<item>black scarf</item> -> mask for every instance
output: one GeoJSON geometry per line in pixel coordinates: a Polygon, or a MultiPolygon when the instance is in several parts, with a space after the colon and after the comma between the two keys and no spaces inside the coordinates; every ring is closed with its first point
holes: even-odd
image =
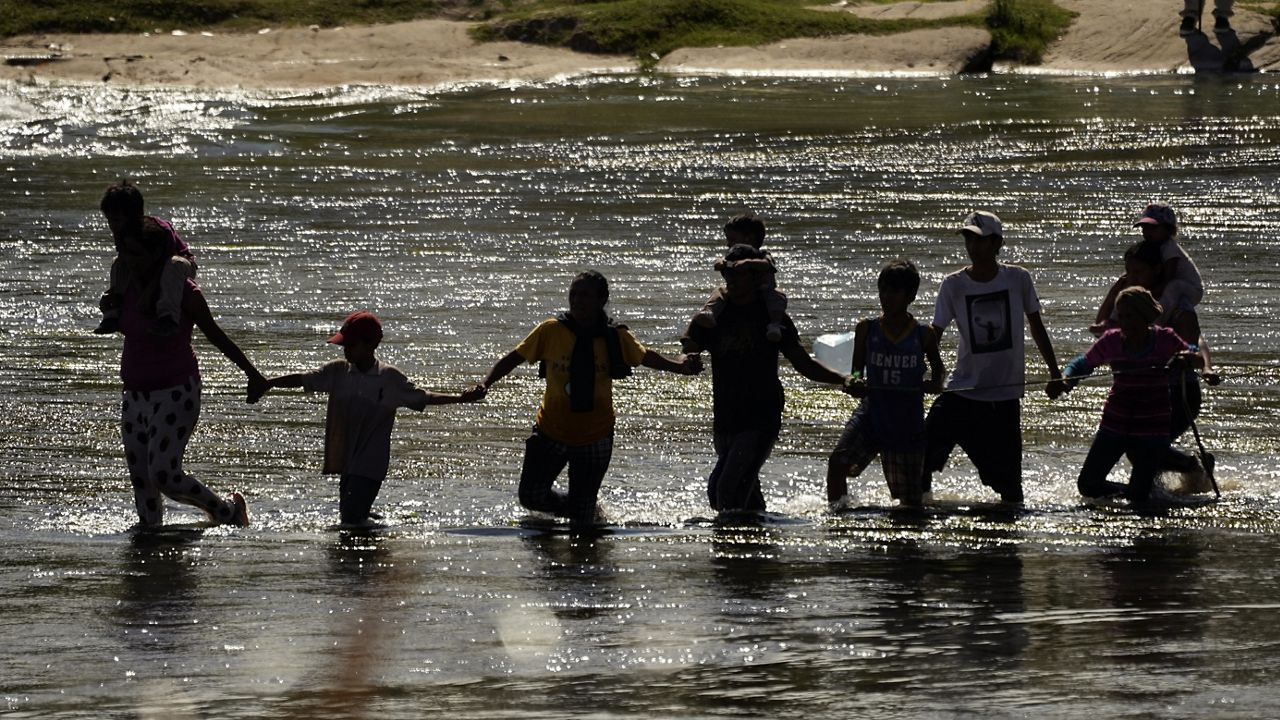
{"type": "Polygon", "coordinates": [[[606,315],[603,320],[592,327],[582,327],[567,313],[562,313],[556,318],[573,332],[576,338],[569,369],[570,381],[568,388],[572,412],[590,412],[594,407],[595,372],[594,351],[594,339],[603,335],[608,355],[610,378],[617,379],[628,377],[633,369],[623,361],[618,331],[627,329],[625,325],[617,325],[606,315]]]}

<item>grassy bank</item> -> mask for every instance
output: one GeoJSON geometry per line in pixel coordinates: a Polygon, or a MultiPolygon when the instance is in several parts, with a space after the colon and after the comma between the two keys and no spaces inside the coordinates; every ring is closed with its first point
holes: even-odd
{"type": "Polygon", "coordinates": [[[853,34],[887,34],[922,28],[982,24],[981,16],[964,16],[935,21],[913,20],[880,21],[861,18],[849,13],[817,10],[809,0],[607,0],[591,2],[545,2],[493,19],[476,32],[481,39],[505,39],[567,47],[584,52],[633,55],[645,61],[683,47],[744,46],[763,44],[798,37],[820,37],[853,34]]]}
{"type": "Polygon", "coordinates": [[[350,24],[374,24],[435,17],[474,20],[484,20],[529,3],[529,0],[346,0],[340,3],[329,0],[127,0],[0,0],[0,37],[45,33],[132,33],[176,30],[256,30],[266,26],[315,25],[326,27],[350,24]]]}
{"type": "Polygon", "coordinates": [[[873,20],[815,5],[815,0],[346,0],[132,0],[123,3],[116,0],[0,0],[0,36],[57,32],[109,32],[130,33],[179,30],[253,31],[266,26],[375,24],[433,17],[487,21],[475,31],[479,39],[505,39],[566,47],[583,52],[631,55],[644,65],[680,47],[738,46],[760,45],[796,37],[824,37],[853,34],[890,34],[916,29],[955,26],[988,27],[993,34],[993,58],[1035,63],[1048,45],[1070,22],[1072,15],[1049,0],[994,0],[986,13],[931,20],[873,20]]]}
{"type": "Polygon", "coordinates": [[[1049,43],[1067,29],[1074,15],[1048,0],[994,0],[986,15],[964,15],[935,20],[876,20],[861,18],[850,13],[819,9],[809,0],[582,0],[575,2],[541,2],[491,20],[476,32],[481,39],[505,39],[567,47],[584,52],[634,55],[644,64],[679,47],[747,46],[764,44],[798,37],[824,37],[853,34],[893,34],[916,29],[961,26],[987,27],[993,34],[993,59],[1038,63],[1049,43]]]}
{"type": "Polygon", "coordinates": [[[1050,43],[1066,31],[1076,14],[1058,7],[1050,0],[994,0],[986,21],[992,35],[992,51],[994,56],[999,59],[1031,64],[1040,62],[1050,43]]]}

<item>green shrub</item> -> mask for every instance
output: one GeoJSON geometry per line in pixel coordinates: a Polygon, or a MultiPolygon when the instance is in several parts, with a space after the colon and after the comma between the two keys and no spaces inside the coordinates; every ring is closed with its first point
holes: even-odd
{"type": "Polygon", "coordinates": [[[1049,44],[1058,38],[1070,25],[1077,13],[1060,8],[1051,0],[994,0],[987,18],[987,25],[993,36],[992,49],[995,59],[1010,60],[1031,64],[1040,62],[1049,44]]]}

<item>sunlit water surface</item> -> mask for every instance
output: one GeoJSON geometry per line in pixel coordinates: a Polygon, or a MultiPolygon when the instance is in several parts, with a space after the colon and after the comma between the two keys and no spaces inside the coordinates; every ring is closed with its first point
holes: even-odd
{"type": "Polygon", "coordinates": [[[1280,86],[1264,76],[1210,80],[989,78],[807,82],[608,78],[555,86],[424,91],[351,89],[303,96],[0,85],[0,432],[1,712],[13,717],[676,717],[1267,717],[1280,702],[1274,659],[1280,643],[1276,332],[1280,303],[1280,86]],[[371,308],[388,324],[382,355],[427,388],[454,392],[474,381],[538,321],[565,307],[568,278],[592,266],[612,280],[611,310],[653,348],[673,355],[681,328],[712,285],[723,220],[747,209],[767,218],[784,288],[805,342],[876,312],[874,277],[884,260],[903,254],[926,275],[915,312],[928,319],[939,279],[966,261],[953,227],[969,208],[992,208],[1006,218],[1007,259],[1034,271],[1057,352],[1064,361],[1088,345],[1087,325],[1133,234],[1131,218],[1151,198],[1174,203],[1209,290],[1201,314],[1228,382],[1209,392],[1199,429],[1218,462],[1221,503],[1136,515],[1121,505],[1085,506],[1073,487],[1100,409],[1106,381],[1093,381],[1053,405],[1033,385],[1024,406],[1026,511],[1002,511],[960,458],[934,482],[940,505],[922,516],[894,514],[878,468],[850,482],[857,511],[831,516],[821,498],[824,464],[853,401],[784,370],[789,401],[783,437],[766,469],[765,493],[776,515],[759,524],[707,522],[702,483],[712,464],[709,382],[644,371],[618,384],[619,438],[602,500],[616,528],[602,537],[573,537],[532,527],[514,499],[522,448],[540,391],[534,371],[518,370],[480,405],[435,407],[399,418],[392,469],[378,502],[386,527],[363,534],[336,531],[336,481],[319,475],[323,398],[281,392],[252,407],[241,402],[243,376],[200,339],[207,400],[187,466],[219,492],[244,491],[255,521],[247,531],[202,527],[199,512],[171,506],[169,530],[137,534],[117,433],[119,338],[90,335],[112,248],[96,206],[102,188],[122,174],[138,179],[154,213],[171,218],[199,253],[201,282],[221,323],[268,375],[305,370],[338,356],[323,340],[349,310],[371,308]]]}

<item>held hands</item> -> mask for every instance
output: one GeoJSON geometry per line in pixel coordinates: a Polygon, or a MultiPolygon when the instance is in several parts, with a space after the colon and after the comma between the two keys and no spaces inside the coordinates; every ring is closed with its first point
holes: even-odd
{"type": "Polygon", "coordinates": [[[867,395],[868,387],[865,379],[859,374],[854,374],[847,376],[842,386],[842,390],[847,394],[856,398],[865,398],[867,395]]]}
{"type": "Polygon", "coordinates": [[[921,388],[923,392],[931,394],[939,394],[943,392],[944,385],[941,379],[929,379],[922,383],[921,388]]]}
{"type": "Polygon", "coordinates": [[[100,299],[99,304],[99,308],[103,313],[120,308],[122,304],[120,296],[110,292],[106,292],[100,299]]]}
{"type": "MultiPolygon", "coordinates": [[[[1194,368],[1201,368],[1205,365],[1202,356],[1197,353],[1186,351],[1173,356],[1167,364],[1167,368],[1172,371],[1181,372],[1189,367],[1194,368]]],[[[1217,373],[1207,373],[1216,377],[1217,373]]],[[[1217,384],[1217,382],[1210,382],[1210,384],[1217,384]]],[[[1205,382],[1209,382],[1207,376],[1205,382]]]]}
{"type": "Polygon", "coordinates": [[[1216,371],[1207,371],[1200,374],[1205,383],[1211,386],[1216,386],[1220,384],[1223,378],[1216,371]]]}
{"type": "Polygon", "coordinates": [[[477,383],[472,386],[462,391],[459,397],[460,401],[466,403],[475,402],[484,398],[487,393],[487,388],[481,383],[477,383]]]}
{"type": "Polygon", "coordinates": [[[263,376],[256,371],[249,375],[246,393],[246,401],[250,404],[255,404],[272,388],[271,383],[263,376]]]}
{"type": "Polygon", "coordinates": [[[1067,392],[1069,389],[1065,381],[1060,376],[1050,380],[1045,387],[1045,392],[1049,399],[1055,400],[1067,392]]]}
{"type": "Polygon", "coordinates": [[[702,358],[700,353],[692,353],[683,355],[680,365],[681,369],[681,374],[690,375],[696,375],[701,373],[704,368],[702,358]]]}

